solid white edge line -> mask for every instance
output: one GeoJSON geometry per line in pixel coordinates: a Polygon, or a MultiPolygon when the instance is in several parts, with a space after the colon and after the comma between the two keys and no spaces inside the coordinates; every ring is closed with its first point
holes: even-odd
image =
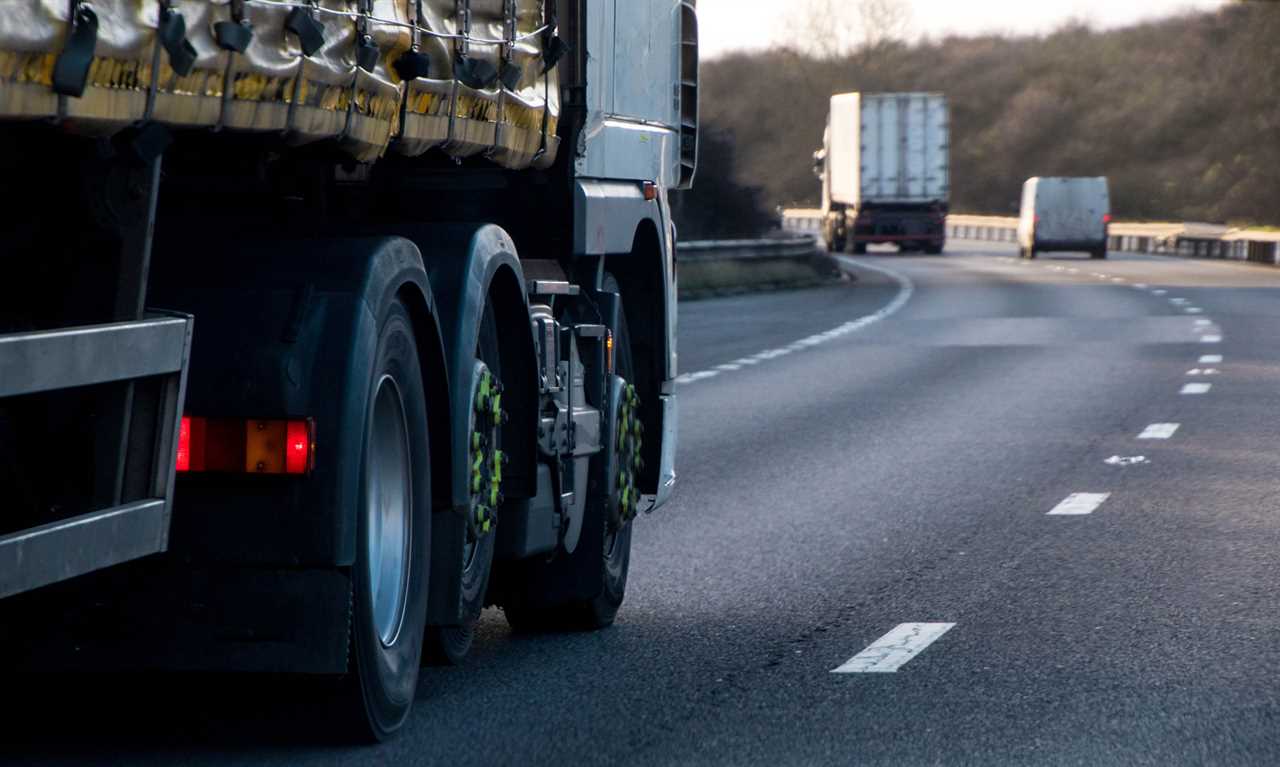
{"type": "Polygon", "coordinates": [[[840,674],[849,673],[893,673],[954,627],[956,623],[928,622],[900,624],[831,672],[840,674]]]}
{"type": "Polygon", "coordinates": [[[1047,513],[1047,515],[1085,515],[1090,514],[1109,498],[1110,492],[1098,493],[1083,492],[1079,493],[1073,493],[1068,496],[1047,513]]]}
{"type": "MultiPolygon", "coordinates": [[[[786,346],[764,351],[747,358],[757,362],[771,359],[825,343],[861,329],[886,318],[900,310],[910,299],[914,292],[914,284],[907,276],[885,267],[859,262],[844,256],[836,256],[850,265],[884,274],[897,282],[899,288],[893,299],[878,311],[849,321],[829,330],[800,339],[786,346]]],[[[675,379],[677,383],[686,384],[712,377],[722,372],[735,371],[746,363],[744,359],[730,363],[722,364],[710,370],[680,375],[675,379]]]]}
{"type": "Polygon", "coordinates": [[[1177,423],[1155,423],[1149,425],[1138,435],[1137,439],[1168,439],[1172,437],[1181,425],[1177,423]]]}

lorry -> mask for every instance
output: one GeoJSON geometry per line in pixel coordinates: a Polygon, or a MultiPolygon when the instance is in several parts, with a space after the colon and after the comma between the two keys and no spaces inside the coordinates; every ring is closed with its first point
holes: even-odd
{"type": "Polygon", "coordinates": [[[693,183],[698,139],[698,36],[695,0],[81,0],[57,3],[24,0],[7,7],[0,29],[0,167],[10,181],[0,219],[0,641],[7,669],[238,671],[332,678],[334,723],[361,741],[392,738],[406,721],[423,662],[461,663],[483,607],[499,606],[514,629],[597,629],[612,623],[625,595],[635,517],[665,503],[675,486],[676,344],[675,231],[667,193],[693,183]]]}
{"type": "Polygon", "coordinates": [[[851,93],[832,95],[822,148],[814,153],[814,171],[822,183],[822,235],[828,251],[865,253],[868,243],[895,243],[900,251],[921,250],[932,255],[941,253],[945,244],[945,218],[949,209],[949,113],[945,95],[934,93],[851,93]]]}
{"type": "Polygon", "coordinates": [[[1085,251],[1094,259],[1106,259],[1109,226],[1111,219],[1108,180],[1104,177],[1031,177],[1023,183],[1017,234],[1020,257],[1033,259],[1040,253],[1050,251],[1085,251]]]}

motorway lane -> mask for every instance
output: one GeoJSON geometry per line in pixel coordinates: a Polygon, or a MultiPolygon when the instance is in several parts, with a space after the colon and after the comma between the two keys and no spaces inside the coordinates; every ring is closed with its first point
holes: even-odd
{"type": "Polygon", "coordinates": [[[465,668],[426,672],[411,728],[399,741],[378,749],[337,749],[323,745],[291,701],[277,702],[268,687],[245,702],[234,685],[170,689],[130,699],[130,710],[100,724],[111,688],[91,694],[75,681],[78,705],[61,735],[35,730],[8,752],[23,763],[308,764],[387,763],[510,764],[561,761],[680,763],[1274,764],[1280,761],[1280,520],[1272,449],[1280,429],[1271,415],[1280,403],[1280,342],[1276,338],[1280,271],[1242,264],[1122,256],[1103,262],[1067,256],[1020,263],[1006,245],[958,243],[943,257],[872,256],[855,260],[856,282],[816,290],[709,300],[681,306],[681,367],[686,373],[715,372],[680,386],[682,414],[678,494],[670,506],[638,522],[627,601],[615,627],[597,634],[512,636],[497,610],[485,614],[474,656],[465,668]],[[944,622],[956,625],[892,674],[829,673],[902,622],[944,622]],[[1088,516],[1047,516],[1064,497],[1079,492],[1111,494],[1088,516]],[[818,335],[892,305],[906,282],[914,290],[895,312],[838,336],[818,335]],[[1153,423],[1179,423],[1169,440],[1136,440],[1153,423]],[[1178,394],[1186,382],[1212,384],[1205,394],[1178,394]],[[1146,460],[1129,466],[1105,463],[1112,456],[1146,460]],[[272,743],[278,726],[291,730],[283,746],[272,743]]]}

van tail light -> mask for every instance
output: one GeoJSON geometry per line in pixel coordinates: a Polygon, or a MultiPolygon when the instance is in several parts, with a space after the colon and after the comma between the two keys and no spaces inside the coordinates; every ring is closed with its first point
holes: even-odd
{"type": "Polygon", "coordinates": [[[1033,223],[1039,224],[1040,220],[1040,216],[1037,214],[1033,216],[1033,223]]]}
{"type": "Polygon", "coordinates": [[[1111,222],[1112,218],[1111,214],[1103,214],[1102,221],[1104,224],[1108,224],[1111,222]]]}
{"type": "Polygon", "coordinates": [[[176,461],[176,471],[188,473],[240,473],[245,474],[300,475],[310,473],[314,468],[315,446],[315,428],[313,419],[249,419],[184,416],[181,423],[176,461]]]}

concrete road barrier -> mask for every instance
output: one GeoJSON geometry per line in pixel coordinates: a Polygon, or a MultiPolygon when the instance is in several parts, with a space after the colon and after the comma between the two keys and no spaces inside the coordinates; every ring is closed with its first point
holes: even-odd
{"type": "MultiPolygon", "coordinates": [[[[1108,247],[1112,251],[1160,254],[1193,258],[1216,258],[1280,265],[1280,232],[1274,232],[1192,222],[1176,223],[1134,223],[1118,222],[1110,225],[1108,247]]],[[[948,238],[1011,243],[1016,242],[1017,217],[976,216],[955,214],[947,217],[946,229],[948,238]]],[[[818,209],[783,209],[781,216],[783,230],[799,233],[815,233],[821,230],[821,213],[818,209]]]]}

